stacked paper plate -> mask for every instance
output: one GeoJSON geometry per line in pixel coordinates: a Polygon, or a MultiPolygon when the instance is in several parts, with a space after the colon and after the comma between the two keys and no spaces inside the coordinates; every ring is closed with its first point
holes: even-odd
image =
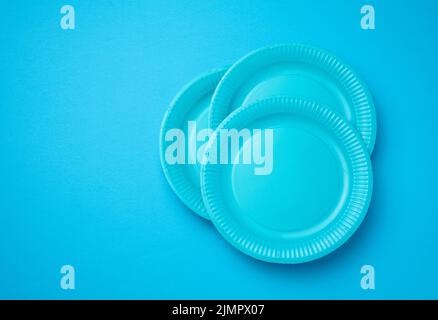
{"type": "Polygon", "coordinates": [[[204,218],[210,219],[223,238],[239,250],[257,259],[278,263],[301,263],[319,258],[335,250],[348,240],[358,228],[367,213],[372,193],[372,171],[370,157],[376,138],[376,115],[371,95],[364,83],[350,66],[329,52],[308,45],[287,44],[268,47],[250,53],[228,68],[214,69],[195,79],[183,88],[174,99],[164,117],[161,129],[160,148],[162,166],[167,180],[178,197],[193,211],[204,218]]]}

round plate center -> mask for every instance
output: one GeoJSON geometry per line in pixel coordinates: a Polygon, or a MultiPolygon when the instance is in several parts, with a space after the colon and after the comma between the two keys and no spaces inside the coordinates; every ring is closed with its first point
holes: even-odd
{"type": "MultiPolygon", "coordinates": [[[[336,216],[337,208],[343,201],[344,190],[348,181],[344,181],[346,167],[343,155],[334,138],[327,134],[326,130],[315,123],[302,118],[284,117],[264,119],[262,123],[258,123],[253,127],[274,128],[274,138],[272,163],[268,163],[269,157],[265,163],[248,165],[238,164],[233,166],[232,171],[231,188],[236,212],[263,227],[282,232],[299,233],[313,233],[328,223],[336,216]],[[259,167],[267,167],[272,165],[272,173],[265,175],[256,175],[254,168],[259,167]]],[[[249,144],[245,144],[240,152],[245,152],[249,144]]]]}

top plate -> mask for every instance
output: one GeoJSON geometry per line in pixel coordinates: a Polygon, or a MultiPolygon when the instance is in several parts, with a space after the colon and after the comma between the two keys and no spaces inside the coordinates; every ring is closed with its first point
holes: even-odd
{"type": "Polygon", "coordinates": [[[260,99],[278,96],[286,96],[316,101],[326,106],[343,116],[356,127],[371,154],[374,146],[376,135],[376,119],[374,106],[371,95],[365,84],[349,66],[332,54],[324,50],[310,46],[298,44],[283,44],[268,47],[254,51],[236,62],[226,73],[220,82],[214,94],[209,114],[209,124],[211,128],[216,128],[228,114],[239,107],[260,99]]]}
{"type": "Polygon", "coordinates": [[[258,101],[238,109],[231,114],[221,123],[211,141],[209,153],[215,155],[214,148],[225,150],[229,147],[222,135],[228,128],[242,133],[236,153],[230,158],[237,160],[250,156],[247,162],[208,163],[202,167],[201,174],[202,195],[211,219],[222,236],[236,248],[257,259],[278,263],[301,263],[317,259],[337,249],[356,231],[366,214],[372,194],[372,170],[369,155],[365,145],[353,126],[328,108],[313,102],[298,99],[277,97],[258,101]]]}

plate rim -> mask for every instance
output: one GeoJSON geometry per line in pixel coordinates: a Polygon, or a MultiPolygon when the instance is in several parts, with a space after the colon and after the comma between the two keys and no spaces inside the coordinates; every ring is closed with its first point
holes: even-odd
{"type": "Polygon", "coordinates": [[[345,210],[345,218],[335,223],[336,227],[332,226],[314,241],[304,241],[300,248],[284,248],[279,249],[265,245],[252,239],[248,235],[238,230],[239,225],[234,222],[230,223],[226,212],[220,210],[215,200],[220,196],[212,193],[211,186],[216,184],[213,170],[220,170],[218,165],[206,164],[201,167],[201,189],[204,202],[214,226],[226,241],[239,250],[254,258],[267,262],[286,264],[297,264],[312,261],[327,255],[342,246],[358,229],[366,215],[371,201],[373,189],[373,179],[372,164],[366,147],[359,134],[351,124],[334,111],[316,102],[298,98],[280,97],[263,99],[241,107],[232,112],[220,125],[215,131],[214,137],[210,140],[213,145],[220,129],[225,128],[247,113],[256,112],[265,112],[268,116],[272,110],[272,103],[279,104],[287,110],[301,112],[326,122],[339,137],[344,145],[349,150],[347,162],[352,166],[352,190],[345,210]],[[366,177],[361,177],[362,173],[361,165],[366,167],[366,177]],[[356,203],[352,209],[352,197],[356,203]],[[348,210],[353,211],[358,214],[352,215],[348,210]],[[267,108],[266,104],[271,104],[271,108],[267,108]],[[360,211],[356,211],[359,205],[360,211]]]}
{"type": "Polygon", "coordinates": [[[297,57],[313,59],[312,65],[322,68],[339,81],[345,89],[352,105],[351,108],[355,113],[355,123],[353,123],[365,143],[370,154],[372,154],[375,144],[377,133],[377,123],[375,107],[373,98],[369,89],[365,82],[354,69],[341,58],[329,51],[309,44],[293,43],[283,43],[267,46],[257,49],[247,54],[235,62],[226,72],[219,83],[214,93],[208,117],[209,126],[214,129],[231,113],[229,102],[236,91],[229,92],[230,83],[233,87],[235,81],[240,82],[239,78],[242,69],[245,69],[248,64],[256,63],[261,64],[260,60],[264,59],[266,56],[279,55],[288,55],[296,60],[297,57]],[[226,107],[225,116],[220,112],[226,107]]]}
{"type": "Polygon", "coordinates": [[[183,86],[174,97],[171,101],[162,119],[159,136],[159,150],[161,167],[168,183],[173,191],[182,202],[190,209],[203,218],[210,220],[202,198],[201,191],[194,188],[191,182],[184,178],[185,176],[181,171],[183,165],[169,165],[164,158],[165,133],[170,129],[176,128],[170,124],[174,118],[178,118],[178,113],[191,110],[184,102],[185,99],[191,100],[192,99],[196,101],[196,97],[200,98],[209,92],[213,92],[222,77],[228,68],[227,66],[210,69],[194,78],[183,86]]]}

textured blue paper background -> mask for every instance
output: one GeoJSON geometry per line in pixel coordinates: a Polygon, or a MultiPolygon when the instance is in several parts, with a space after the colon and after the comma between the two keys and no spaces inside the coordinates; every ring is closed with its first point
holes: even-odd
{"type": "Polygon", "coordinates": [[[438,298],[438,268],[437,249],[438,205],[436,199],[438,172],[437,145],[438,1],[372,1],[376,9],[376,31],[365,31],[360,28],[360,7],[369,1],[222,1],[1,1],[0,13],[0,298],[438,298]],[[291,41],[310,43],[331,50],[354,66],[367,82],[375,98],[378,120],[378,139],[373,157],[375,186],[372,204],[364,224],[346,245],[326,258],[309,264],[292,266],[271,265],[246,257],[222,240],[209,223],[193,214],[178,201],[165,180],[159,163],[158,138],[160,123],[168,103],[181,86],[206,69],[231,63],[249,51],[266,45],[291,41]],[[59,269],[66,263],[76,267],[76,291],[61,291],[59,269]],[[371,263],[376,269],[376,291],[363,291],[360,287],[360,266],[371,263]],[[59,25],[62,4],[73,4],[76,10],[76,31],[63,31],[59,25]]]}

